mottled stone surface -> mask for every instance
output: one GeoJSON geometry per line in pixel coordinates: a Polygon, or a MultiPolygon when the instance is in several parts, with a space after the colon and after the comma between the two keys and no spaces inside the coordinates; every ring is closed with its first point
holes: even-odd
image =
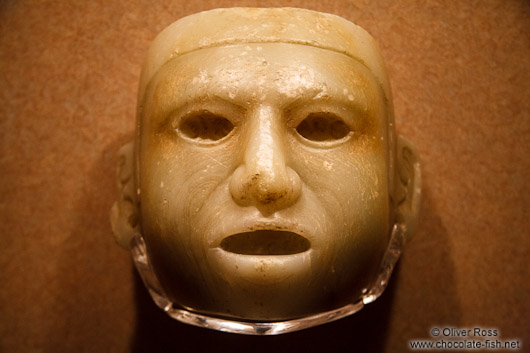
{"type": "Polygon", "coordinates": [[[410,338],[428,338],[432,326],[474,327],[498,327],[502,339],[519,338],[530,346],[530,288],[528,258],[530,251],[530,104],[530,5],[525,1],[452,2],[444,1],[198,1],[194,2],[150,1],[4,1],[0,3],[0,264],[0,352],[47,352],[268,351],[281,352],[366,351],[407,352],[410,338]],[[338,14],[364,27],[379,41],[392,81],[398,131],[417,144],[423,163],[423,202],[418,233],[408,246],[387,294],[358,314],[335,323],[297,333],[275,337],[243,337],[189,327],[170,320],[152,304],[135,274],[128,254],[114,243],[107,215],[114,198],[115,155],[119,147],[133,136],[137,85],[141,64],[149,43],[159,31],[176,19],[202,10],[235,6],[294,6],[338,14]]]}

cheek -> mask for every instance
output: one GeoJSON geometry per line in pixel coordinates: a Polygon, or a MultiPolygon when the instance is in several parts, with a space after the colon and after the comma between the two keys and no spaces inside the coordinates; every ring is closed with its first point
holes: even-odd
{"type": "Polygon", "coordinates": [[[148,148],[144,148],[141,155],[141,164],[140,177],[142,208],[142,222],[144,226],[149,227],[168,242],[177,243],[184,242],[186,246],[199,240],[190,236],[198,225],[199,221],[197,216],[210,196],[228,177],[233,158],[227,147],[204,149],[181,141],[177,143],[172,141],[168,142],[159,141],[148,148]]]}
{"type": "Polygon", "coordinates": [[[315,195],[321,207],[326,213],[328,235],[326,237],[328,247],[324,256],[326,267],[331,271],[325,275],[337,292],[355,293],[361,290],[358,286],[366,285],[376,271],[388,240],[389,224],[389,216],[388,177],[386,157],[382,148],[375,146],[368,150],[353,146],[309,153],[299,149],[295,158],[298,162],[293,164],[304,183],[315,195]]]}
{"type": "Polygon", "coordinates": [[[388,181],[386,158],[382,149],[374,142],[370,148],[365,147],[361,148],[358,144],[351,143],[331,149],[317,151],[298,146],[292,148],[293,154],[292,165],[306,186],[314,193],[334,224],[340,224],[346,227],[360,227],[367,222],[373,219],[381,219],[387,211],[388,193],[387,187],[388,181]]]}

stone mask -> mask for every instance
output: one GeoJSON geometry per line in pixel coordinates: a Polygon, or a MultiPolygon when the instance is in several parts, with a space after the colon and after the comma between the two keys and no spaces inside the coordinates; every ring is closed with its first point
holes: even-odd
{"type": "Polygon", "coordinates": [[[418,156],[411,144],[395,134],[390,86],[377,46],[365,30],[339,17],[301,9],[232,8],[208,11],[181,19],[163,30],[153,42],[143,67],[139,90],[136,140],[122,148],[118,176],[119,196],[110,216],[118,243],[132,250],[135,263],[155,302],[173,317],[184,322],[226,331],[253,334],[283,333],[323,323],[351,314],[382,294],[402,246],[415,229],[419,201],[420,179],[418,156]]]}

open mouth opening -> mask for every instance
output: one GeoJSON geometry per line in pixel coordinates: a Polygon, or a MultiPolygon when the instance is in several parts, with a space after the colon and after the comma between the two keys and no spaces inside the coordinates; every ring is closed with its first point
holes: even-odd
{"type": "Polygon", "coordinates": [[[230,236],[222,240],[220,246],[224,251],[245,255],[290,255],[304,252],[310,249],[310,242],[304,237],[293,232],[285,231],[263,230],[239,233],[230,236]]]}

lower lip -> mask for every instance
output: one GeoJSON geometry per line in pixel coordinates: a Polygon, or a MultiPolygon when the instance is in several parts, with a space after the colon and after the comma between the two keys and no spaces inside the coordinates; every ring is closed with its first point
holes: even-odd
{"type": "Polygon", "coordinates": [[[220,248],[210,249],[209,256],[215,268],[219,271],[219,275],[230,283],[239,282],[241,279],[257,285],[268,285],[293,280],[301,274],[306,273],[311,270],[311,259],[313,251],[310,249],[301,253],[286,255],[247,255],[234,253],[226,251],[220,248]]]}

